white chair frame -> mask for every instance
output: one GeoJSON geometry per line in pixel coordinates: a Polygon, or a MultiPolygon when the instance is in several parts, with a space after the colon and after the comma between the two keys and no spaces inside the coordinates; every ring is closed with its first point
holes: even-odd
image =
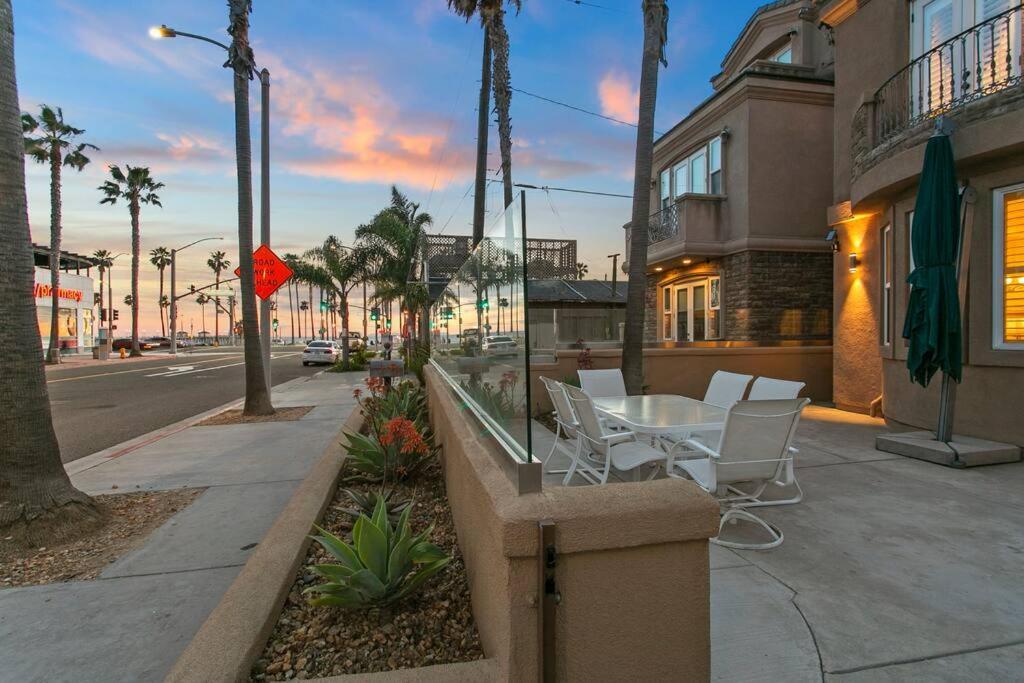
{"type": "Polygon", "coordinates": [[[578,450],[579,430],[572,408],[562,383],[547,377],[540,376],[554,408],[556,428],[553,445],[546,457],[542,460],[543,472],[551,474],[566,474],[569,469],[561,469],[553,470],[548,468],[548,463],[561,442],[562,434],[569,440],[578,442],[574,450],[578,450]],[[563,414],[567,408],[569,415],[563,414]]]}
{"type": "MultiPolygon", "coordinates": [[[[790,399],[797,398],[805,386],[805,383],[764,377],[757,377],[750,389],[747,400],[759,400],[790,399]]],[[[801,487],[795,476],[794,456],[779,467],[776,479],[771,483],[775,486],[782,488],[794,486],[796,490],[796,496],[784,499],[754,500],[742,505],[746,507],[757,507],[787,505],[795,504],[801,502],[804,495],[801,487]]],[[[790,445],[789,449],[791,456],[798,454],[800,449],[790,445]]]]}
{"type": "Polygon", "coordinates": [[[589,370],[581,369],[577,371],[580,382],[580,388],[590,396],[596,398],[622,396],[626,396],[627,394],[621,370],[617,368],[603,369],[589,370]]]}

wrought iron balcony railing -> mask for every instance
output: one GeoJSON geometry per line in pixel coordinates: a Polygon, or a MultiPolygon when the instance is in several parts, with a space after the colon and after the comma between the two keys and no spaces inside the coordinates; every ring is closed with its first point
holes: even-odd
{"type": "Polygon", "coordinates": [[[651,215],[649,219],[649,244],[654,244],[674,237],[679,234],[678,208],[673,202],[667,207],[651,215]]]}
{"type": "Polygon", "coordinates": [[[876,92],[874,114],[875,144],[880,144],[922,121],[945,113],[978,99],[1021,83],[1021,37],[1023,5],[1018,5],[972,27],[924,53],[894,75],[876,92]]]}

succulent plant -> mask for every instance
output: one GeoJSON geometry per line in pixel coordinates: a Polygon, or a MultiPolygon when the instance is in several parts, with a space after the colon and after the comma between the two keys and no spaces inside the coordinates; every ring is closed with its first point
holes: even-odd
{"type": "Polygon", "coordinates": [[[378,491],[369,491],[364,493],[350,489],[344,489],[345,493],[356,506],[352,508],[343,508],[342,511],[355,518],[364,515],[371,517],[379,499],[383,499],[386,509],[388,521],[393,524],[399,521],[402,513],[411,505],[412,501],[408,499],[394,499],[394,491],[390,489],[382,489],[378,491]]]}
{"type": "Polygon", "coordinates": [[[314,605],[362,609],[387,607],[411,594],[422,586],[424,582],[448,564],[451,559],[442,549],[427,540],[432,530],[432,526],[416,536],[411,533],[409,522],[410,507],[401,512],[397,525],[388,522],[384,498],[378,497],[372,516],[360,515],[352,528],[352,545],[318,527],[319,534],[311,537],[338,560],[339,564],[319,564],[312,567],[313,571],[329,582],[306,588],[304,592],[319,595],[309,601],[314,605]]]}

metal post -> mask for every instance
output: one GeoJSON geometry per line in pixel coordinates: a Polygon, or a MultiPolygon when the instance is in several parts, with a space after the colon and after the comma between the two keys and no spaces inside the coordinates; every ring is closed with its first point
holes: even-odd
{"type": "Polygon", "coordinates": [[[177,315],[176,282],[176,249],[172,249],[170,257],[170,313],[171,317],[170,326],[170,354],[175,356],[177,352],[176,341],[177,315]]]}
{"type": "MultiPolygon", "coordinates": [[[[261,243],[270,248],[270,207],[269,184],[270,173],[269,164],[269,98],[270,76],[269,71],[265,68],[260,71],[261,93],[261,243]]],[[[271,312],[269,298],[260,301],[260,336],[266,384],[269,393],[272,386],[271,377],[271,312]]]]}
{"type": "Polygon", "coordinates": [[[552,520],[543,520],[538,523],[538,590],[540,602],[538,615],[539,619],[538,640],[540,680],[544,683],[552,683],[557,679],[556,636],[557,607],[562,599],[556,581],[558,558],[556,543],[556,526],[552,520]]]}

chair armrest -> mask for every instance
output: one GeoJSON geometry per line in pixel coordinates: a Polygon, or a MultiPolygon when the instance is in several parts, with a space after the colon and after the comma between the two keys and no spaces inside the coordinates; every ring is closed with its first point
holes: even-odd
{"type": "Polygon", "coordinates": [[[695,439],[689,439],[684,443],[695,451],[700,451],[708,455],[709,457],[716,458],[720,457],[718,453],[703,443],[695,439]]]}
{"type": "Polygon", "coordinates": [[[600,438],[610,445],[614,445],[613,441],[621,441],[623,442],[633,440],[631,441],[636,441],[636,434],[631,431],[623,431],[611,434],[604,435],[600,438]]]}

